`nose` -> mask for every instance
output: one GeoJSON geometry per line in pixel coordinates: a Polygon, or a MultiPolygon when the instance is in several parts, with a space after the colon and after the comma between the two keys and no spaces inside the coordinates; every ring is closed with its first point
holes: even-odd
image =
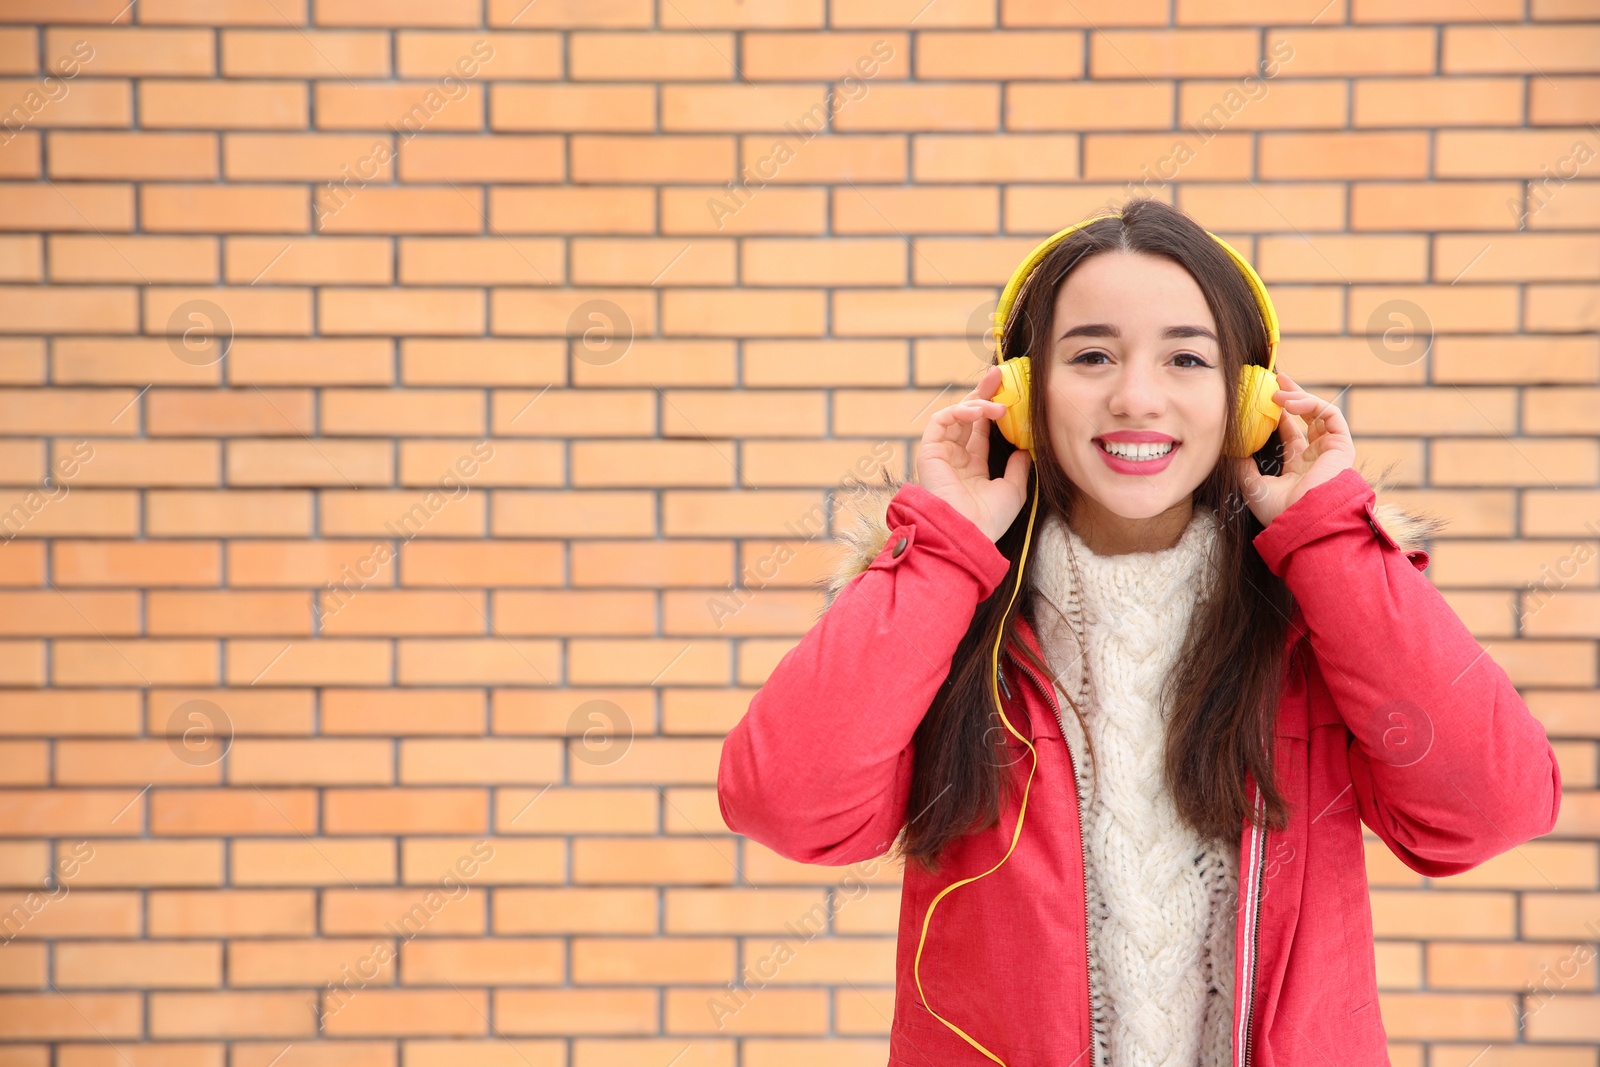
{"type": "Polygon", "coordinates": [[[1122,419],[1137,420],[1157,417],[1163,413],[1166,399],[1158,371],[1152,359],[1135,355],[1123,362],[1116,376],[1109,400],[1111,414],[1122,419]]]}

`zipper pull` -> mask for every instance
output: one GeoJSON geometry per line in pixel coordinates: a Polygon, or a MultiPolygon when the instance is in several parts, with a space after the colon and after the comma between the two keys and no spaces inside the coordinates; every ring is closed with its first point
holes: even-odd
{"type": "Polygon", "coordinates": [[[1005,697],[1009,700],[1012,696],[1003,674],[1003,668],[997,671],[997,679],[1000,687],[1005,697]]]}

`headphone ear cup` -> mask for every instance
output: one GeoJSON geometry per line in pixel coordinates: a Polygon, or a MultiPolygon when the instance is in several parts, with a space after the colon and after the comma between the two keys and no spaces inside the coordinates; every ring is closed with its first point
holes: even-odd
{"type": "Polygon", "coordinates": [[[1280,386],[1276,374],[1265,367],[1252,364],[1243,366],[1240,381],[1238,402],[1239,406],[1238,419],[1243,451],[1229,450],[1230,456],[1250,456],[1264,446],[1276,430],[1283,411],[1271,398],[1280,386]]]}
{"type": "Polygon", "coordinates": [[[999,388],[992,399],[1006,406],[1007,410],[996,422],[1003,436],[1020,450],[1032,452],[1033,445],[1030,415],[1031,369],[1030,357],[1022,356],[998,362],[1002,377],[999,388]]]}

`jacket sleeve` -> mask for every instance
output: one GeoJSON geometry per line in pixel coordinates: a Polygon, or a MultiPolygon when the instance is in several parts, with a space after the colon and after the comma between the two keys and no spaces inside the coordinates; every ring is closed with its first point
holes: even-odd
{"type": "Polygon", "coordinates": [[[1560,807],[1561,774],[1548,738],[1510,681],[1421,571],[1428,559],[1424,551],[1405,553],[1374,517],[1375,492],[1358,470],[1350,468],[1301,496],[1252,541],[1271,571],[1283,579],[1296,599],[1319,670],[1352,737],[1348,756],[1360,817],[1408,867],[1430,878],[1460,873],[1552,829],[1560,807]]]}
{"type": "Polygon", "coordinates": [[[912,736],[948,674],[955,651],[979,606],[1005,578],[1010,562],[979,527],[921,484],[905,482],[886,506],[889,537],[870,565],[841,589],[825,613],[780,661],[724,741],[716,787],[722,816],[728,827],[790,859],[811,864],[842,865],[885,854],[905,822],[913,759],[912,736]]]}

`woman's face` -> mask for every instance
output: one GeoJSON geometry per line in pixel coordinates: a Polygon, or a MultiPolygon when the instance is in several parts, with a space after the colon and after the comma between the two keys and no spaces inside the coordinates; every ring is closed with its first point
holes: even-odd
{"type": "Polygon", "coordinates": [[[1094,254],[1074,268],[1056,293],[1046,404],[1051,444],[1071,481],[1099,507],[1126,520],[1150,519],[1186,502],[1219,463],[1225,432],[1225,381],[1216,324],[1200,287],[1186,269],[1166,257],[1117,251],[1094,254]],[[1124,459],[1107,453],[1105,438],[1128,454],[1124,459]]]}

